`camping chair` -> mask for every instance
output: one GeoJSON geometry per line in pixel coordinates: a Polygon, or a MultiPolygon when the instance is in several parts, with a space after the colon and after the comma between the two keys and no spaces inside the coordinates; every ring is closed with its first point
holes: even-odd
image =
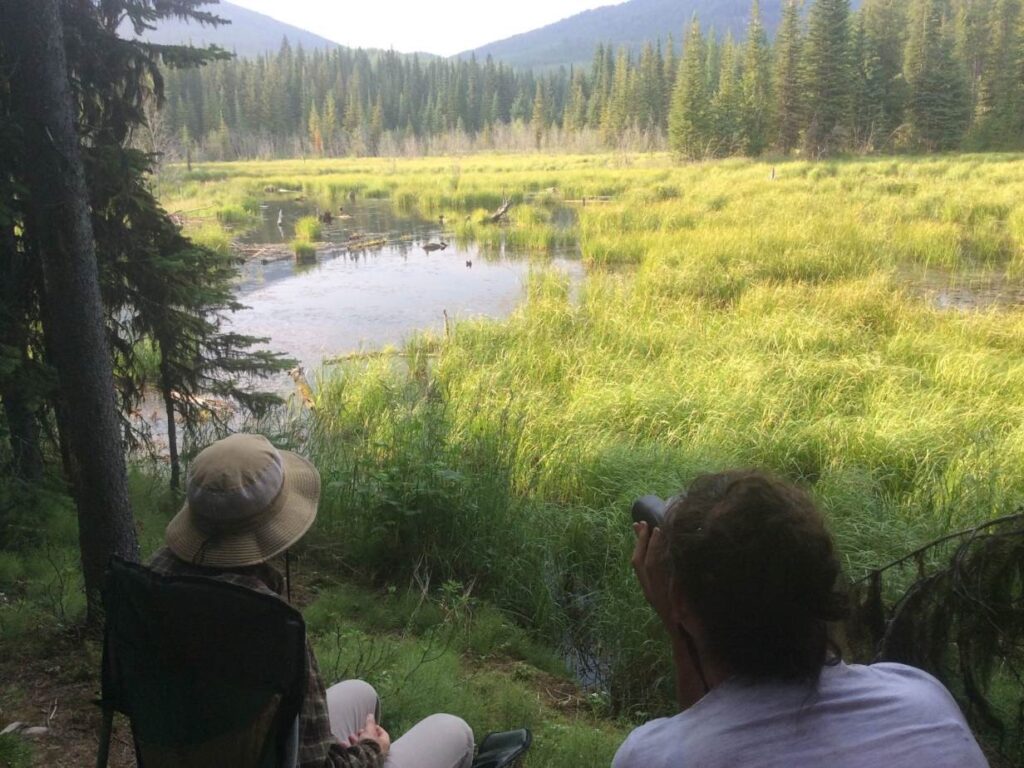
{"type": "MultiPolygon", "coordinates": [[[[102,671],[103,724],[97,767],[107,767],[114,711],[124,713],[130,720],[139,768],[294,768],[298,762],[298,716],[306,686],[305,626],[301,614],[280,599],[235,585],[203,577],[163,576],[141,566],[115,558],[111,561],[104,593],[106,624],[102,671]]],[[[526,753],[533,739],[529,730],[522,730],[488,734],[481,743],[472,768],[510,768],[526,753]]]]}
{"type": "Polygon", "coordinates": [[[238,768],[291,768],[297,764],[298,715],[306,688],[305,626],[301,614],[282,600],[239,586],[202,577],[160,575],[140,566],[114,558],[110,565],[104,596],[106,623],[102,668],[103,725],[97,767],[106,768],[114,711],[129,717],[139,768],[189,768],[234,766],[238,768]]]}

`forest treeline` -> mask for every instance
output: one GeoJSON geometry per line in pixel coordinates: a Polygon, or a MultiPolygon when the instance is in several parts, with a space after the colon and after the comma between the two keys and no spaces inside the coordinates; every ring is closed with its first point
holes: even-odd
{"type": "Polygon", "coordinates": [[[978,150],[1007,150],[1024,148],[1024,14],[1019,0],[868,0],[855,12],[845,0],[788,0],[773,41],[762,22],[758,0],[754,0],[745,39],[723,38],[694,19],[684,34],[680,54],[672,37],[647,44],[638,54],[598,44],[589,70],[517,71],[492,60],[426,60],[393,52],[375,53],[350,49],[308,52],[283,44],[278,52],[257,58],[216,61],[203,68],[166,72],[168,104],[153,133],[159,151],[191,151],[207,159],[309,155],[415,154],[477,148],[579,148],[581,140],[611,148],[669,148],[689,158],[799,151],[815,156],[835,152],[978,150]]]}

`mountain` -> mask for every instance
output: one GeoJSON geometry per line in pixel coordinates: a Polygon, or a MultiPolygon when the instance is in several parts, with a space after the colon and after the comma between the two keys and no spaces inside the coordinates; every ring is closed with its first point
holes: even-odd
{"type": "MultiPolygon", "coordinates": [[[[671,33],[679,44],[685,28],[696,13],[705,29],[712,27],[720,33],[730,30],[736,38],[744,35],[752,0],[631,0],[620,4],[606,6],[583,12],[539,29],[489,44],[461,55],[475,54],[479,58],[491,55],[494,59],[514,66],[526,68],[549,68],[564,65],[586,65],[590,63],[597,43],[610,42],[617,47],[623,45],[638,50],[646,41],[663,40],[671,33]]],[[[782,0],[762,0],[762,14],[768,30],[774,30],[781,16],[782,0]]]]}
{"type": "MultiPolygon", "coordinates": [[[[165,44],[191,43],[197,45],[217,45],[242,57],[252,57],[271,51],[277,51],[285,37],[294,48],[300,46],[307,50],[316,49],[330,49],[341,47],[337,43],[297,27],[276,20],[270,17],[227,2],[221,2],[217,5],[204,8],[232,23],[216,27],[205,26],[174,20],[164,20],[159,23],[157,29],[141,36],[151,42],[165,44]]],[[[122,36],[131,36],[133,31],[129,26],[121,29],[122,36]]]]}

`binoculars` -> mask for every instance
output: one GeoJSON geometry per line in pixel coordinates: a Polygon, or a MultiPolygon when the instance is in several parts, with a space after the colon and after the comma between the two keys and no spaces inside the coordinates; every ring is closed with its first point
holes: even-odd
{"type": "Polygon", "coordinates": [[[667,501],[655,495],[646,495],[636,500],[632,507],[632,516],[634,523],[645,522],[650,529],[660,527],[664,522],[667,509],[681,498],[682,494],[670,497],[667,501]]]}

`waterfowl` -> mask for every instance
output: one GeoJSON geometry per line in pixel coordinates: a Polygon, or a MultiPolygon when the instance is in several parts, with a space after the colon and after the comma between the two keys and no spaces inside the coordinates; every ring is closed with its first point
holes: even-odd
{"type": "Polygon", "coordinates": [[[440,243],[428,243],[423,247],[426,252],[442,251],[446,249],[448,244],[442,240],[440,243]]]}

